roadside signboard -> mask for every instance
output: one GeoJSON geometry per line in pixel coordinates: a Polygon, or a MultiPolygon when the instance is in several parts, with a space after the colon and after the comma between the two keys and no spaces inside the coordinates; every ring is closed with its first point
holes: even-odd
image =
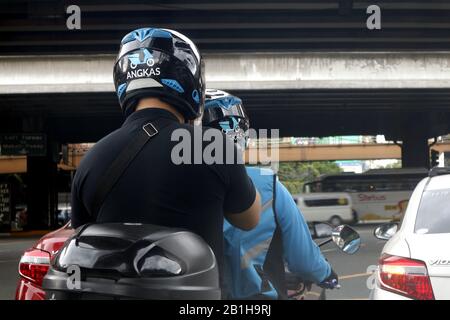
{"type": "Polygon", "coordinates": [[[7,156],[17,156],[21,155],[38,156],[46,156],[46,138],[45,134],[4,134],[0,136],[0,155],[7,156]]]}
{"type": "Polygon", "coordinates": [[[12,212],[11,203],[11,195],[10,184],[5,182],[0,182],[0,232],[10,231],[11,227],[11,210],[12,212]]]}

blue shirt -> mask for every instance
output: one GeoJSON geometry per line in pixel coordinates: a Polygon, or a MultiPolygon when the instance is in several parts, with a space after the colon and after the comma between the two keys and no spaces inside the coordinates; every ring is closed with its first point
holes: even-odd
{"type": "MultiPolygon", "coordinates": [[[[252,167],[247,167],[247,172],[260,194],[263,207],[259,224],[253,229],[249,231],[243,231],[224,221],[225,255],[226,270],[225,275],[226,290],[232,299],[236,299],[250,297],[261,293],[276,300],[277,296],[276,290],[272,287],[270,291],[262,292],[261,288],[262,280],[256,269],[263,266],[270,243],[276,227],[272,204],[274,192],[273,174],[271,170],[252,167]]],[[[284,255],[284,259],[289,271],[298,275],[302,278],[317,283],[321,282],[330,275],[330,266],[321,253],[319,248],[312,239],[308,226],[288,190],[277,180],[276,185],[276,192],[275,207],[282,233],[284,255]]]]}

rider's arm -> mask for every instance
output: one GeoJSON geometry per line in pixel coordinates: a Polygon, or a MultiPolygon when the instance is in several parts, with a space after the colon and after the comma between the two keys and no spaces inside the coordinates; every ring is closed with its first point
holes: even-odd
{"type": "Polygon", "coordinates": [[[306,280],[313,281],[317,283],[321,282],[330,275],[331,270],[330,266],[323,256],[319,248],[312,239],[308,226],[288,190],[277,180],[276,193],[276,207],[279,223],[282,230],[283,243],[285,260],[287,260],[289,271],[297,274],[306,280]]]}

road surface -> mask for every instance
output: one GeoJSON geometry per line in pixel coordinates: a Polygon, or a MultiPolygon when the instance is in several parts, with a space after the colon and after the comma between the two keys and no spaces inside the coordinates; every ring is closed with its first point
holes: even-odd
{"type": "MultiPolygon", "coordinates": [[[[327,299],[367,299],[369,296],[369,290],[367,286],[367,281],[369,277],[367,273],[368,267],[376,265],[380,252],[385,242],[376,239],[373,235],[373,228],[376,226],[358,226],[354,228],[360,233],[362,240],[362,246],[356,254],[352,255],[343,254],[332,242],[323,247],[323,251],[328,260],[332,263],[333,267],[340,277],[340,281],[342,288],[338,290],[327,290],[327,299]]],[[[20,257],[24,250],[32,246],[38,238],[25,238],[21,239],[7,238],[0,238],[0,299],[13,299],[14,297],[18,274],[17,273],[17,268],[20,257]]]]}

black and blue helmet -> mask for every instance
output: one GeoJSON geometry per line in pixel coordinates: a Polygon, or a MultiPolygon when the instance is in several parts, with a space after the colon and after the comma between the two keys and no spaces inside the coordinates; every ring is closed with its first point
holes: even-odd
{"type": "Polygon", "coordinates": [[[227,92],[215,89],[206,89],[205,108],[202,119],[203,126],[212,127],[220,130],[228,136],[233,139],[235,143],[242,148],[246,148],[248,144],[249,132],[249,119],[245,110],[241,99],[228,93],[227,92]]]}
{"type": "Polygon", "coordinates": [[[128,115],[133,112],[139,99],[145,97],[156,97],[173,106],[188,120],[196,119],[203,113],[205,92],[204,69],[204,63],[196,46],[189,38],[173,30],[153,28],[142,28],[130,32],[122,39],[119,53],[114,66],[114,82],[120,105],[124,114],[128,115]]]}

